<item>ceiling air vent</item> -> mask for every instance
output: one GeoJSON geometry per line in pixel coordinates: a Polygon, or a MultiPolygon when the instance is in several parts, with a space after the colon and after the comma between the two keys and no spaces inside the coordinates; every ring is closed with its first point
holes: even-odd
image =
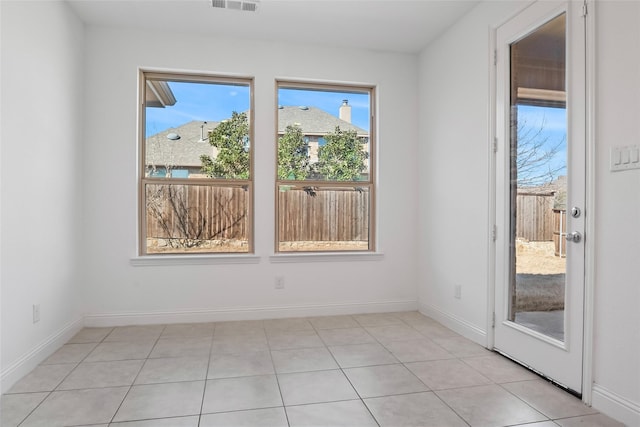
{"type": "Polygon", "coordinates": [[[212,7],[217,8],[255,12],[257,9],[258,0],[211,0],[212,7]]]}
{"type": "Polygon", "coordinates": [[[255,12],[257,9],[257,3],[253,2],[246,1],[242,2],[242,10],[245,11],[255,12]]]}

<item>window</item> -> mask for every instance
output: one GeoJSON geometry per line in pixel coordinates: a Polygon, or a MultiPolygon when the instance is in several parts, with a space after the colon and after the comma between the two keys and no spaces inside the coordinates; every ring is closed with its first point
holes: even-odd
{"type": "Polygon", "coordinates": [[[374,139],[374,87],[312,84],[278,81],[277,132],[276,231],[276,252],[374,251],[374,182],[375,148],[374,139]]]}
{"type": "Polygon", "coordinates": [[[140,254],[253,253],[252,229],[253,177],[253,142],[252,105],[253,79],[247,79],[147,72],[141,72],[140,85],[142,104],[140,111],[140,152],[140,254]]]}

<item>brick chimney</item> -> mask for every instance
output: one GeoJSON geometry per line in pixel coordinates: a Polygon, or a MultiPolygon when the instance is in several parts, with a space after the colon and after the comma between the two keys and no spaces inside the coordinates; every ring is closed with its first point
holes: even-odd
{"type": "Polygon", "coordinates": [[[339,109],[339,118],[344,121],[351,123],[351,107],[348,103],[348,99],[344,99],[342,104],[339,109]]]}

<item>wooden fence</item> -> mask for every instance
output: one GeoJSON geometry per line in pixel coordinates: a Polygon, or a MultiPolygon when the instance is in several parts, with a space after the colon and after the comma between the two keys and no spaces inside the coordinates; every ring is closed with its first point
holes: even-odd
{"type": "MultiPolygon", "coordinates": [[[[249,191],[241,187],[225,187],[198,185],[150,184],[146,186],[147,216],[147,238],[235,239],[248,240],[248,221],[249,191]]],[[[312,190],[300,188],[284,189],[278,193],[279,211],[279,241],[284,242],[307,241],[367,241],[369,237],[369,216],[370,196],[367,188],[359,189],[338,187],[312,190]]],[[[557,253],[564,255],[560,242],[566,227],[566,214],[564,210],[553,209],[554,198],[552,194],[539,194],[519,193],[517,197],[517,213],[516,236],[531,241],[555,241],[557,253]]]]}
{"type": "Polygon", "coordinates": [[[553,241],[554,243],[556,256],[565,256],[566,252],[566,248],[564,240],[566,233],[566,210],[563,208],[554,208],[554,194],[545,193],[539,194],[521,193],[517,195],[517,210],[516,237],[525,239],[529,241],[553,241]]]}
{"type": "Polygon", "coordinates": [[[337,187],[328,189],[306,190],[299,188],[286,189],[280,191],[278,195],[279,211],[279,242],[298,241],[367,241],[369,237],[369,192],[367,188],[358,189],[337,187]]]}
{"type": "Polygon", "coordinates": [[[148,238],[209,239],[232,239],[247,240],[248,220],[249,192],[241,187],[225,187],[198,185],[182,185],[148,184],[146,190],[147,222],[146,226],[148,238]]]}
{"type": "MultiPolygon", "coordinates": [[[[146,203],[147,207],[146,230],[148,238],[165,239],[231,239],[246,240],[248,235],[248,220],[249,192],[241,187],[221,187],[200,185],[150,184],[146,186],[146,203]]],[[[279,237],[281,242],[294,241],[369,241],[369,192],[367,188],[358,189],[337,187],[317,190],[298,188],[284,189],[278,193],[278,199],[280,212],[279,225],[279,237]]]]}
{"type": "Polygon", "coordinates": [[[516,237],[525,239],[529,241],[549,241],[553,240],[553,211],[554,195],[546,193],[542,194],[518,193],[516,203],[517,208],[516,217],[516,237]]]}
{"type": "Polygon", "coordinates": [[[553,209],[553,238],[555,250],[555,255],[563,257],[566,256],[566,245],[567,243],[565,237],[567,233],[567,217],[565,209],[553,209]]]}

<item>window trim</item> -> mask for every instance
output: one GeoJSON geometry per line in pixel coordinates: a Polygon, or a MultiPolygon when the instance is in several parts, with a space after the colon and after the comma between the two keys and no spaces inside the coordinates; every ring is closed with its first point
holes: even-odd
{"type": "Polygon", "coordinates": [[[213,254],[211,253],[205,253],[203,254],[192,254],[178,255],[172,254],[158,255],[154,254],[142,256],[131,257],[129,260],[130,265],[134,267],[178,266],[189,265],[220,265],[243,264],[259,264],[261,261],[261,257],[253,254],[248,254],[244,253],[235,255],[228,253],[213,254]]]}
{"type": "Polygon", "coordinates": [[[274,255],[270,258],[272,262],[287,262],[294,259],[304,257],[310,260],[328,260],[337,255],[352,256],[374,254],[378,254],[377,249],[377,174],[376,167],[378,162],[377,157],[377,127],[376,100],[377,86],[372,84],[331,82],[332,81],[309,81],[281,78],[275,78],[275,104],[274,108],[275,132],[275,141],[274,148],[275,152],[274,193],[274,255]],[[332,92],[352,92],[356,93],[369,92],[369,181],[357,181],[279,180],[278,175],[279,118],[279,92],[280,88],[289,89],[314,90],[332,92]],[[351,250],[337,251],[333,250],[299,251],[281,251],[279,237],[279,187],[289,185],[295,186],[340,187],[353,187],[355,182],[369,188],[369,211],[368,250],[351,250]]]}
{"type": "Polygon", "coordinates": [[[379,261],[383,260],[385,256],[383,252],[365,251],[345,251],[341,252],[319,251],[313,252],[281,252],[277,254],[269,256],[270,263],[296,263],[319,262],[356,262],[379,261]]]}
{"type": "Polygon", "coordinates": [[[221,262],[232,260],[232,262],[243,257],[253,260],[255,253],[255,209],[255,104],[254,100],[255,86],[255,79],[251,76],[236,76],[195,72],[164,71],[152,69],[140,68],[138,72],[138,134],[137,189],[138,193],[137,197],[138,209],[137,256],[131,259],[132,265],[156,265],[155,261],[177,259],[185,259],[172,264],[180,264],[189,263],[189,259],[197,263],[207,258],[220,258],[221,262]],[[249,180],[210,178],[169,178],[145,177],[146,143],[146,99],[147,79],[190,83],[233,84],[245,85],[249,87],[249,137],[251,142],[249,149],[249,180]],[[249,192],[247,206],[247,219],[248,248],[247,252],[219,252],[147,253],[146,198],[145,186],[148,184],[182,184],[212,186],[246,186],[249,192]]]}

